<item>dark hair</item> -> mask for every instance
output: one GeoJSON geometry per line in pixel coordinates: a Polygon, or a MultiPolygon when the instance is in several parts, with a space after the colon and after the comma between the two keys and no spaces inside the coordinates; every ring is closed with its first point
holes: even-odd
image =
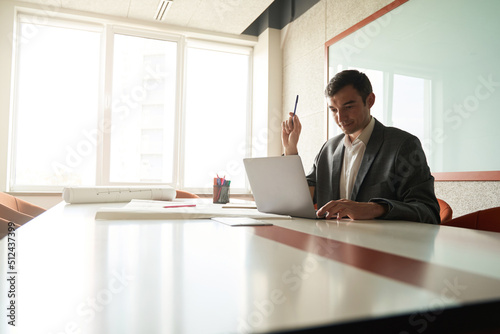
{"type": "Polygon", "coordinates": [[[356,70],[345,70],[338,73],[330,80],[325,90],[325,97],[332,97],[339,91],[343,88],[351,84],[355,90],[356,89],[360,95],[364,104],[366,104],[366,100],[369,94],[372,93],[372,87],[370,82],[367,76],[363,73],[356,70]]]}

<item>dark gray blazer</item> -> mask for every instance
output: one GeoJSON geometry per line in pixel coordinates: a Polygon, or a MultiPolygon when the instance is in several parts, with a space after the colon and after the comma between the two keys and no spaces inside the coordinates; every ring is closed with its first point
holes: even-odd
{"type": "MultiPolygon", "coordinates": [[[[388,213],[378,219],[404,220],[436,224],[440,224],[439,207],[434,191],[434,179],[430,172],[422,147],[418,138],[402,130],[391,127],[386,127],[375,119],[375,125],[364,155],[352,192],[351,200],[362,202],[380,202],[388,204],[389,208],[388,213]]],[[[327,141],[320,150],[307,177],[308,184],[315,187],[314,201],[318,204],[318,209],[331,200],[340,199],[340,173],[343,160],[344,148],[343,141],[344,133],[327,141]]]]}

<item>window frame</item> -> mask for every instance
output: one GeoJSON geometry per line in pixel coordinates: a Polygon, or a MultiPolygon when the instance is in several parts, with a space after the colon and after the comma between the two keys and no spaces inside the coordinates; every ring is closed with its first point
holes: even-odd
{"type": "MultiPolygon", "coordinates": [[[[34,10],[30,10],[24,11],[16,9],[14,23],[14,33],[12,61],[12,72],[10,104],[9,117],[10,121],[9,128],[8,153],[7,164],[7,191],[23,193],[38,192],[48,193],[57,192],[61,192],[63,186],[35,185],[18,185],[14,184],[16,170],[15,165],[17,159],[15,147],[17,146],[17,127],[18,121],[17,108],[19,77],[19,48],[26,36],[22,36],[21,23],[44,25],[52,27],[81,30],[101,33],[101,44],[103,39],[102,34],[104,30],[104,25],[95,21],[91,20],[61,18],[56,15],[49,15],[47,11],[41,12],[34,10]],[[41,18],[43,22],[33,22],[33,17],[37,20],[41,18]]],[[[102,87],[98,87],[100,92],[102,87]]],[[[102,46],[101,48],[101,57],[102,55],[102,46]]],[[[99,144],[96,149],[99,150],[99,144]]],[[[101,109],[99,105],[98,110],[101,109]]]]}
{"type": "MultiPolygon", "coordinates": [[[[28,193],[32,192],[59,193],[65,185],[56,186],[32,185],[21,185],[15,184],[16,157],[13,148],[15,148],[17,119],[16,114],[16,97],[18,81],[18,48],[22,38],[19,27],[22,17],[35,17],[37,22],[57,22],[58,26],[66,28],[92,27],[101,33],[98,105],[97,116],[97,139],[100,144],[96,148],[96,174],[95,185],[109,186],[120,185],[167,184],[179,189],[184,189],[184,141],[186,89],[186,63],[187,49],[195,44],[199,45],[210,50],[218,50],[227,52],[244,53],[249,56],[248,95],[246,111],[246,149],[245,156],[250,157],[252,150],[251,146],[252,120],[253,52],[255,42],[242,38],[240,42],[236,37],[211,35],[199,32],[189,31],[185,32],[158,26],[151,26],[135,23],[128,24],[116,20],[62,13],[54,13],[26,8],[16,8],[14,22],[13,67],[11,85],[10,125],[8,149],[7,178],[7,191],[28,193]],[[105,130],[111,123],[113,62],[114,38],[115,34],[127,35],[137,37],[158,39],[177,43],[177,61],[175,111],[173,169],[173,183],[110,182],[110,153],[111,147],[110,132],[105,130]]],[[[232,189],[234,193],[249,193],[249,187],[247,183],[243,189],[232,189]]],[[[200,193],[212,191],[206,188],[186,189],[200,193]]]]}
{"type": "MultiPolygon", "coordinates": [[[[111,124],[112,105],[107,105],[106,101],[112,101],[114,38],[116,34],[142,38],[149,38],[177,43],[177,64],[176,79],[177,85],[175,107],[174,143],[173,164],[174,167],[172,176],[173,182],[167,184],[178,188],[179,184],[178,180],[179,174],[178,167],[179,163],[180,149],[179,126],[183,111],[181,103],[183,91],[182,87],[184,79],[183,73],[184,61],[183,62],[185,38],[180,35],[159,32],[128,27],[121,25],[111,25],[106,27],[105,59],[104,80],[104,93],[101,101],[104,107],[100,108],[100,112],[102,112],[101,125],[104,130],[107,124],[111,124]]],[[[136,182],[112,182],[110,172],[111,132],[98,132],[103,135],[101,149],[101,156],[97,158],[97,168],[101,167],[101,171],[97,171],[97,176],[96,185],[114,186],[123,185],[142,185],[146,183],[136,182]]],[[[148,184],[166,184],[164,183],[147,183],[148,184]]]]}

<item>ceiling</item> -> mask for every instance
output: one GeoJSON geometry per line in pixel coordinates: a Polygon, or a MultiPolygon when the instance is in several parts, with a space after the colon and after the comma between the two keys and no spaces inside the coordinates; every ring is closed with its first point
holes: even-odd
{"type": "MultiPolygon", "coordinates": [[[[257,36],[268,27],[281,29],[316,4],[320,0],[173,0],[172,4],[160,24],[172,25],[182,28],[237,35],[244,34],[257,36]]],[[[158,23],[154,18],[161,0],[31,0],[21,0],[38,5],[44,10],[48,8],[53,11],[59,8],[114,16],[119,17],[158,23]]]]}
{"type": "MultiPolygon", "coordinates": [[[[275,0],[173,0],[172,6],[165,15],[162,23],[192,29],[198,29],[215,32],[234,34],[238,35],[243,33],[275,0]]],[[[146,21],[155,22],[154,17],[158,7],[160,0],[50,0],[51,10],[61,8],[115,16],[146,21]]],[[[24,2],[38,4],[43,8],[47,8],[47,0],[24,0],[24,2]]]]}

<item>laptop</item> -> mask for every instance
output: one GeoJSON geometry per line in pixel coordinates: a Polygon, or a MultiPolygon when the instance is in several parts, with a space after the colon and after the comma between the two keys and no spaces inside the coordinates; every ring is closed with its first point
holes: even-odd
{"type": "Polygon", "coordinates": [[[257,207],[259,212],[287,215],[296,217],[316,219],[316,213],[306,179],[301,159],[297,154],[292,156],[265,157],[263,158],[247,158],[243,160],[247,175],[257,207]]]}

